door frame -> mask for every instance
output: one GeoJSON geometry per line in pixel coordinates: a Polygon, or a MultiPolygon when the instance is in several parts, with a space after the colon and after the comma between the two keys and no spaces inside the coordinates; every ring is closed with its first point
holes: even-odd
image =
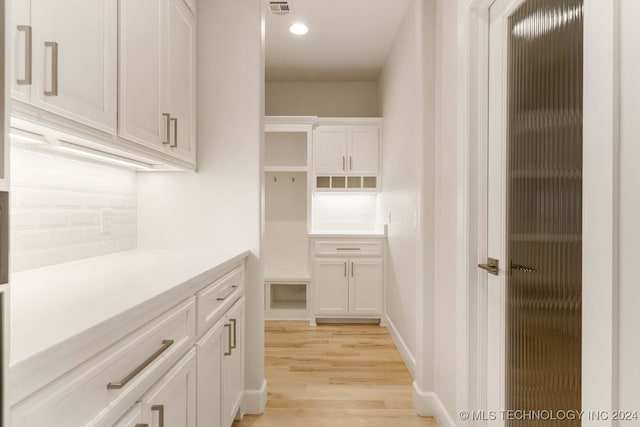
{"type": "MultiPolygon", "coordinates": [[[[619,1],[584,0],[584,33],[583,186],[590,190],[583,193],[583,279],[582,410],[617,410],[618,344],[618,246],[619,125],[619,1]]],[[[458,107],[457,170],[457,230],[456,331],[457,349],[456,410],[487,410],[486,345],[486,314],[479,303],[486,300],[486,276],[478,273],[477,262],[486,258],[486,195],[486,175],[488,120],[489,9],[494,0],[459,0],[458,31],[457,103],[458,107]]],[[[582,419],[582,425],[613,426],[616,422],[582,419]]],[[[468,420],[467,425],[486,426],[487,420],[468,420]]]]}

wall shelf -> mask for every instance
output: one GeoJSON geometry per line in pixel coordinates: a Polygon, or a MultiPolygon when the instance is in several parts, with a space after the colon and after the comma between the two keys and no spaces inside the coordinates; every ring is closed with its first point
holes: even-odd
{"type": "Polygon", "coordinates": [[[265,172],[272,172],[279,173],[277,172],[290,173],[295,173],[299,172],[306,173],[309,169],[305,166],[265,166],[264,169],[265,172]]]}

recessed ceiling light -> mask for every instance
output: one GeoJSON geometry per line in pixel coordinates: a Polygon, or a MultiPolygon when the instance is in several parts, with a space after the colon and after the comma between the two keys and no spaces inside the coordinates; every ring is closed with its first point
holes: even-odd
{"type": "Polygon", "coordinates": [[[308,28],[305,24],[301,23],[293,23],[289,28],[290,32],[296,35],[303,35],[307,33],[308,32],[308,28]]]}

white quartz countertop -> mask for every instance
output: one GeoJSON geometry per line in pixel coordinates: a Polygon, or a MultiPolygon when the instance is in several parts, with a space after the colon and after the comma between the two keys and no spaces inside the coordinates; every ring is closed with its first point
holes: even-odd
{"type": "Polygon", "coordinates": [[[241,261],[248,253],[219,253],[208,251],[157,251],[133,250],[17,273],[10,278],[10,313],[11,319],[10,356],[12,366],[43,352],[131,309],[167,298],[176,298],[202,284],[203,278],[241,261]]]}

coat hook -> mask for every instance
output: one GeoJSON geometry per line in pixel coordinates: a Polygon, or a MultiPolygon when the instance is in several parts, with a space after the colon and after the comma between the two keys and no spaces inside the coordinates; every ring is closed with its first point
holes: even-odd
{"type": "Polygon", "coordinates": [[[277,177],[274,177],[273,180],[274,183],[277,183],[277,177]]]}
{"type": "Polygon", "coordinates": [[[292,183],[295,183],[295,177],[290,178],[292,179],[292,183]]]}

